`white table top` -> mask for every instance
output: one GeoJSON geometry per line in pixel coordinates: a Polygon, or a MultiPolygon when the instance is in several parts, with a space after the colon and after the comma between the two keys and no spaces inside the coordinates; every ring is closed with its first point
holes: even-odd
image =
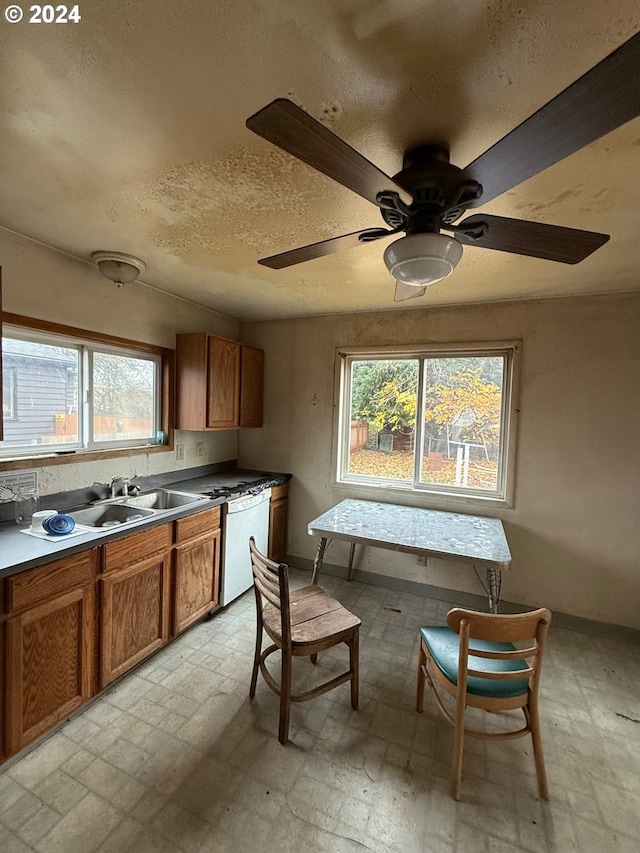
{"type": "Polygon", "coordinates": [[[479,566],[501,570],[509,569],[512,558],[501,521],[497,519],[459,513],[446,512],[363,500],[346,499],[308,524],[308,534],[335,539],[345,539],[361,544],[401,551],[425,553],[441,558],[472,563],[479,566]]]}

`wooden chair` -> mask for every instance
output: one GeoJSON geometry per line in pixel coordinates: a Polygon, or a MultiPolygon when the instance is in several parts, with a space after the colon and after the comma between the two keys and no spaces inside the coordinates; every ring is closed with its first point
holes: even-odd
{"type": "Polygon", "coordinates": [[[417,690],[417,712],[423,711],[425,678],[433,690],[439,710],[454,728],[452,796],[456,801],[460,797],[464,736],[468,734],[475,737],[498,740],[531,735],[540,797],[548,800],[548,791],[541,739],[538,709],[538,690],[546,634],[551,620],[551,613],[543,608],[531,612],[514,615],[491,614],[455,608],[449,612],[447,619],[448,627],[421,627],[417,690]],[[465,726],[465,710],[468,705],[492,712],[522,709],[526,723],[520,729],[501,732],[478,731],[465,726]],[[455,714],[445,708],[436,684],[455,699],[455,714]],[[519,648],[513,643],[526,644],[519,648]]]}
{"type": "Polygon", "coordinates": [[[267,684],[280,698],[279,739],[282,744],[287,744],[291,703],[306,701],[322,694],[346,682],[351,681],[351,704],[354,710],[358,708],[359,627],[361,623],[358,618],[329,596],[318,585],[312,585],[290,592],[288,568],[286,564],[276,563],[259,552],[252,536],[249,541],[252,564],[257,613],[257,633],[250,693],[252,699],[255,694],[259,669],[267,684]],[[345,642],[349,649],[349,670],[303,693],[292,695],[292,657],[309,656],[315,664],[318,652],[345,642]],[[279,684],[267,669],[265,662],[268,656],[277,650],[281,650],[281,679],[279,684]],[[272,644],[262,651],[263,629],[272,640],[272,644]]]}

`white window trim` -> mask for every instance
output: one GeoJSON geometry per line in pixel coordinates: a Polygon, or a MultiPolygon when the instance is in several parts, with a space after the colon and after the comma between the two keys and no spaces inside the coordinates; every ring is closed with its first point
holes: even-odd
{"type": "MultiPolygon", "coordinates": [[[[418,498],[437,508],[458,508],[462,506],[513,508],[515,499],[515,470],[517,426],[519,411],[519,380],[522,343],[518,340],[367,347],[337,347],[335,357],[334,390],[334,411],[332,439],[333,488],[348,491],[357,497],[393,502],[399,499],[418,498]],[[468,490],[464,492],[425,484],[418,487],[412,483],[401,484],[396,481],[382,480],[365,482],[353,476],[344,477],[345,449],[349,441],[349,429],[344,416],[346,407],[350,407],[350,400],[345,390],[347,380],[349,359],[388,358],[424,358],[433,355],[507,355],[507,369],[505,373],[503,394],[504,404],[500,441],[501,445],[500,456],[504,461],[501,471],[500,489],[499,494],[468,490]]],[[[415,442],[422,441],[422,394],[418,399],[419,411],[415,414],[420,433],[415,442]]]]}

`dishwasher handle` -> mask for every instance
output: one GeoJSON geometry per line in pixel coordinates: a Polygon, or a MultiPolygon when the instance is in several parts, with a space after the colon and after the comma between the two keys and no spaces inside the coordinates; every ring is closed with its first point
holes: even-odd
{"type": "Polygon", "coordinates": [[[256,506],[262,503],[270,500],[271,494],[271,488],[268,488],[255,495],[246,495],[231,499],[227,501],[227,514],[241,512],[256,506]]]}

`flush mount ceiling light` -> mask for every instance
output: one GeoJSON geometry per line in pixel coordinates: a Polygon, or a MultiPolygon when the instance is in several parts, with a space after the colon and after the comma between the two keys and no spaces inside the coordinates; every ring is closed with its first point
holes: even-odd
{"type": "Polygon", "coordinates": [[[425,233],[416,233],[400,238],[389,245],[384,252],[384,263],[395,280],[403,284],[424,287],[435,283],[449,276],[461,258],[463,249],[461,243],[454,238],[438,233],[429,232],[425,233]]]}
{"type": "Polygon", "coordinates": [[[91,255],[92,260],[99,268],[104,277],[115,283],[120,287],[124,284],[133,283],[146,268],[145,263],[136,257],[122,253],[106,251],[96,251],[91,255]]]}

